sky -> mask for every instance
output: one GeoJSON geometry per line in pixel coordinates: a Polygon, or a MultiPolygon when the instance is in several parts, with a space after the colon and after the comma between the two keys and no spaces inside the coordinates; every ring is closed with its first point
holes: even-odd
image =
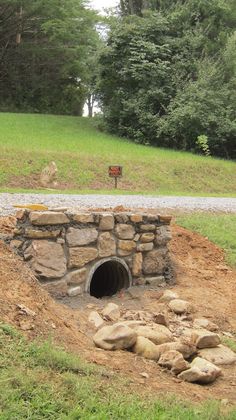
{"type": "MultiPolygon", "coordinates": [[[[99,11],[103,14],[103,9],[117,6],[119,2],[119,0],[90,0],[89,3],[91,6],[93,8],[99,11]]],[[[88,108],[86,104],[84,106],[83,115],[86,116],[88,115],[88,108]]],[[[95,103],[94,108],[94,112],[98,112],[100,110],[95,103]]]]}
{"type": "Polygon", "coordinates": [[[119,0],[90,0],[90,2],[89,2],[94,9],[101,11],[105,8],[108,8],[117,6],[119,2],[119,0]]]}

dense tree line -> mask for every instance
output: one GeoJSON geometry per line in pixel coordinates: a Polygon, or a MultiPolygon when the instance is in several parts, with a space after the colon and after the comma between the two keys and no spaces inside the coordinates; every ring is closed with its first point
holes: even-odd
{"type": "Polygon", "coordinates": [[[92,116],[94,99],[99,99],[106,129],[119,135],[132,138],[135,142],[192,151],[236,159],[236,0],[120,0],[119,12],[108,20],[105,35],[101,36],[96,28],[98,16],[80,0],[0,0],[0,111],[36,112],[81,115],[85,101],[92,116]]]}
{"type": "Polygon", "coordinates": [[[100,57],[100,73],[98,90],[107,128],[112,132],[128,137],[139,143],[148,143],[159,146],[195,151],[230,158],[236,158],[236,4],[234,0],[121,0],[120,16],[112,20],[106,47],[100,57]]]}
{"type": "Polygon", "coordinates": [[[90,55],[98,41],[98,35],[95,28],[96,14],[84,7],[83,0],[0,0],[0,110],[17,111],[29,111],[47,113],[59,113],[80,115],[86,98],[89,94],[89,84],[92,76],[89,64],[90,55]]]}

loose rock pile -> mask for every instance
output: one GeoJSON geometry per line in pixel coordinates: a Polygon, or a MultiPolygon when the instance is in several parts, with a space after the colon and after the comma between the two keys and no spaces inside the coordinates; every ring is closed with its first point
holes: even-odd
{"type": "Polygon", "coordinates": [[[202,384],[213,383],[223,373],[219,365],[228,365],[236,362],[236,354],[226,346],[222,345],[217,325],[205,318],[193,319],[194,308],[189,302],[182,300],[172,291],[166,290],[160,298],[158,302],[164,302],[163,311],[159,313],[152,313],[144,311],[133,311],[121,309],[114,303],[107,304],[100,314],[96,311],[90,312],[89,321],[97,331],[93,337],[93,341],[97,347],[107,350],[116,350],[125,349],[131,351],[139,356],[156,361],[160,367],[170,370],[171,374],[176,375],[181,380],[202,384]]]}

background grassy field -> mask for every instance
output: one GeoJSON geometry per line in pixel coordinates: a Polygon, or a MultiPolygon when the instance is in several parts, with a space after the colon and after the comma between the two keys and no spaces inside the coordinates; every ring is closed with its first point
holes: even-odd
{"type": "Polygon", "coordinates": [[[236,196],[236,163],[213,158],[197,156],[189,153],[177,152],[170,150],[137,145],[129,141],[97,131],[90,120],[85,118],[43,115],[17,114],[0,113],[0,187],[1,191],[31,190],[40,189],[38,180],[40,172],[47,163],[54,160],[58,166],[59,190],[66,190],[70,192],[87,192],[93,190],[104,192],[113,192],[113,180],[109,179],[107,172],[108,164],[122,164],[124,168],[124,175],[119,185],[121,193],[139,193],[185,195],[209,195],[236,196]]]}
{"type": "Polygon", "coordinates": [[[22,419],[39,420],[44,419],[73,420],[106,420],[110,419],[117,420],[142,420],[146,418],[153,420],[169,420],[173,419],[180,420],[215,420],[223,419],[232,420],[236,418],[236,410],[222,412],[220,404],[213,401],[200,405],[191,405],[188,401],[180,402],[173,395],[161,400],[149,394],[142,397],[130,392],[128,379],[123,381],[110,372],[96,366],[84,362],[76,356],[54,346],[48,342],[39,344],[35,343],[28,343],[18,332],[8,325],[0,324],[0,344],[4,351],[0,355],[1,374],[0,387],[0,418],[5,420],[22,419]]]}

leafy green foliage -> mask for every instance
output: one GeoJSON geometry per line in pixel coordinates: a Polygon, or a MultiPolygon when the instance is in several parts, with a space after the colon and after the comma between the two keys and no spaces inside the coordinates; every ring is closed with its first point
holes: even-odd
{"type": "Polygon", "coordinates": [[[112,22],[107,45],[100,57],[101,69],[99,91],[106,123],[110,131],[130,138],[139,143],[150,144],[178,149],[198,151],[196,139],[204,133],[208,138],[208,144],[211,154],[229,158],[236,158],[236,91],[235,54],[236,40],[234,31],[236,20],[236,10],[234,1],[212,0],[208,2],[193,0],[170,2],[165,0],[149,6],[155,11],[147,10],[141,17],[134,14],[112,22]]]}
{"type": "Polygon", "coordinates": [[[210,156],[210,151],[208,143],[208,137],[204,135],[199,135],[197,139],[196,144],[203,153],[204,155],[209,156],[210,156]]]}
{"type": "Polygon", "coordinates": [[[96,19],[95,13],[85,8],[82,0],[68,0],[64,3],[60,0],[52,0],[48,1],[42,0],[2,0],[0,6],[0,110],[8,110],[59,113],[81,115],[86,95],[86,87],[87,63],[90,48],[98,37],[95,27],[96,19]]]}

